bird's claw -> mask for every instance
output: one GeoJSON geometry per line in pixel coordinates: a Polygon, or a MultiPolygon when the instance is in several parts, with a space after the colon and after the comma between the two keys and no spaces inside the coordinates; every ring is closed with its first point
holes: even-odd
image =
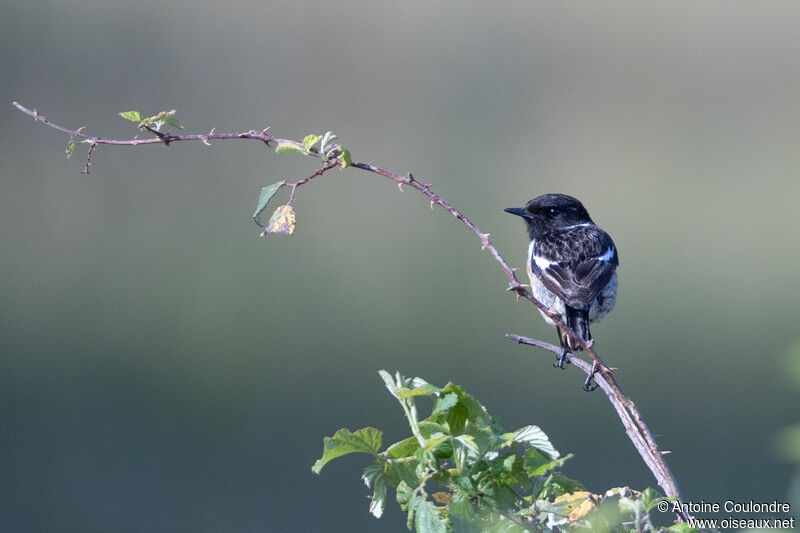
{"type": "Polygon", "coordinates": [[[594,376],[598,369],[597,361],[593,362],[591,371],[587,377],[584,383],[584,389],[586,392],[590,392],[596,389],[600,385],[594,380],[594,376]]]}
{"type": "Polygon", "coordinates": [[[564,346],[561,354],[553,365],[556,368],[565,369],[565,364],[569,364],[569,362],[566,358],[567,354],[571,352],[564,346]]]}

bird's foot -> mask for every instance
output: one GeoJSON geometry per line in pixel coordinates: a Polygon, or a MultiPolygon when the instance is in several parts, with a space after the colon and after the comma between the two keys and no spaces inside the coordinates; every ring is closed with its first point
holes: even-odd
{"type": "Polygon", "coordinates": [[[561,355],[559,356],[557,360],[553,365],[555,368],[565,369],[565,365],[570,363],[566,358],[566,357],[570,352],[566,346],[563,346],[561,355]]]}
{"type": "Polygon", "coordinates": [[[593,362],[591,371],[587,377],[584,384],[584,391],[590,392],[594,390],[599,386],[595,380],[594,381],[594,376],[597,372],[598,366],[597,362],[593,362]]]}

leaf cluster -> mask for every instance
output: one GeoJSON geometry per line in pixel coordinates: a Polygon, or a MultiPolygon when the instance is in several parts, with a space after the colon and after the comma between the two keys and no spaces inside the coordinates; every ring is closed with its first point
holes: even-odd
{"type": "Polygon", "coordinates": [[[301,143],[290,141],[279,142],[276,146],[275,151],[280,154],[289,153],[299,153],[320,158],[325,161],[329,161],[333,159],[338,159],[340,167],[344,169],[351,164],[351,156],[350,152],[339,144],[334,143],[337,137],[333,132],[329,131],[322,135],[310,134],[305,136],[301,143]]]}
{"type": "MultiPolygon", "coordinates": [[[[260,194],[253,218],[257,225],[265,228],[261,235],[263,236],[269,233],[293,234],[296,223],[296,213],[291,204],[297,187],[309,181],[313,176],[288,185],[285,179],[263,188],[260,194]],[[268,222],[264,224],[261,217],[269,202],[281,188],[286,186],[291,187],[292,193],[288,202],[275,209],[268,222]]],[[[343,169],[351,164],[351,153],[339,144],[334,143],[337,137],[333,132],[329,131],[322,135],[310,134],[305,136],[302,142],[283,140],[277,144],[275,149],[276,153],[298,153],[322,159],[326,165],[317,175],[337,165],[343,169]]]]}
{"type": "Polygon", "coordinates": [[[373,462],[364,469],[362,479],[373,492],[368,510],[378,519],[385,509],[388,487],[395,488],[397,502],[407,515],[407,528],[422,532],[471,531],[565,530],[569,531],[597,527],[611,531],[655,531],[647,513],[662,499],[652,488],[640,493],[627,488],[612,489],[603,495],[591,494],[580,483],[561,474],[559,470],[572,455],[561,456],[541,429],[532,425],[505,432],[481,403],[452,382],[440,388],[420,378],[409,378],[380,371],[386,387],[402,406],[413,435],[382,449],[382,431],[368,426],[353,432],[343,428],[323,440],[323,455],[311,468],[317,474],[329,461],[350,453],[364,453],[373,456],[373,462]],[[424,399],[432,401],[430,414],[424,418],[419,417],[417,401],[424,399]]]}
{"type": "Polygon", "coordinates": [[[181,130],[185,128],[174,118],[176,110],[169,111],[161,111],[156,115],[149,117],[143,117],[139,111],[130,111],[118,113],[121,117],[127,120],[138,123],[138,128],[149,129],[159,132],[165,126],[170,126],[181,130]]]}

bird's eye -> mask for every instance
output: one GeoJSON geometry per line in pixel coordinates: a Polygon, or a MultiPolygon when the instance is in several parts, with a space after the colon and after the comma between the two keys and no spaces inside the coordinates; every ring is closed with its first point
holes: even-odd
{"type": "Polygon", "coordinates": [[[552,208],[551,206],[548,211],[549,215],[554,216],[558,215],[560,212],[561,211],[557,208],[552,208]]]}

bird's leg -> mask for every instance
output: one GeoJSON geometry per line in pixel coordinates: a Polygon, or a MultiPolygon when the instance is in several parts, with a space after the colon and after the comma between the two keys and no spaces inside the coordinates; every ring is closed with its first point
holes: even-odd
{"type": "Polygon", "coordinates": [[[598,365],[597,361],[593,361],[591,371],[587,377],[584,386],[584,391],[590,392],[594,390],[599,386],[596,381],[593,384],[594,376],[598,369],[598,365]]]}
{"type": "Polygon", "coordinates": [[[557,362],[553,364],[554,367],[562,369],[565,369],[565,363],[570,364],[566,359],[567,354],[570,353],[567,342],[566,343],[565,338],[561,331],[561,329],[557,327],[557,331],[559,336],[562,352],[560,356],[558,357],[557,362]]]}

